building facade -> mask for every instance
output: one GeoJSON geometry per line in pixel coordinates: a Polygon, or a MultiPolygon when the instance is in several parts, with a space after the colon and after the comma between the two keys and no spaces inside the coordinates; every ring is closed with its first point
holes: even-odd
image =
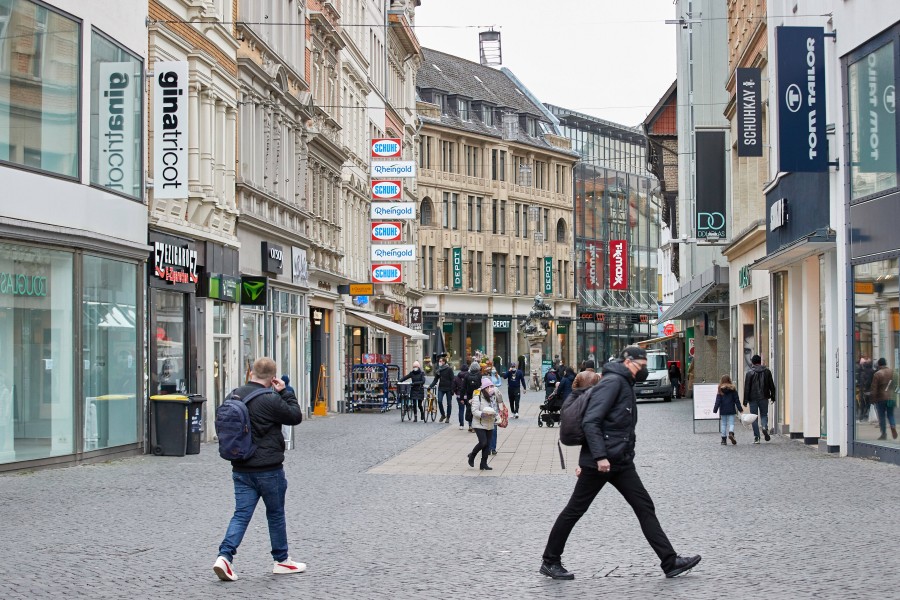
{"type": "MultiPolygon", "coordinates": [[[[572,170],[577,159],[568,139],[561,136],[554,118],[507,69],[497,70],[429,49],[423,49],[424,58],[417,79],[420,128],[418,154],[419,270],[425,331],[430,337],[424,352],[427,361],[433,350],[436,336],[441,334],[454,368],[478,353],[499,361],[503,367],[529,354],[529,345],[518,327],[533,308],[535,295],[550,304],[554,319],[541,351],[546,362],[557,355],[569,365],[576,357],[574,328],[577,306],[573,281],[575,268],[572,253],[572,170]]],[[[534,370],[542,365],[522,365],[534,370]]]]}
{"type": "Polygon", "coordinates": [[[648,170],[646,137],[639,129],[623,126],[553,105],[546,106],[559,121],[562,135],[571,140],[573,150],[582,156],[574,175],[574,201],[575,291],[578,299],[576,329],[577,335],[576,361],[588,359],[603,362],[629,345],[658,336],[650,321],[656,322],[659,297],[658,249],[660,245],[662,198],[658,181],[648,170]],[[626,276],[620,279],[618,260],[624,261],[626,276]]]}
{"type": "Polygon", "coordinates": [[[12,0],[0,5],[0,153],[0,176],[4,191],[0,206],[0,341],[5,359],[0,370],[0,471],[99,460],[141,451],[145,430],[143,415],[146,392],[143,369],[145,341],[145,264],[149,254],[145,186],[145,115],[144,70],[148,66],[145,16],[114,0],[93,2],[12,0]]]}
{"type": "Polygon", "coordinates": [[[153,248],[147,274],[149,395],[173,393],[200,394],[209,399],[206,431],[212,436],[212,416],[227,391],[244,381],[239,365],[240,315],[237,291],[240,274],[237,227],[239,212],[235,188],[238,100],[237,55],[238,41],[233,23],[237,20],[238,3],[234,0],[192,2],[185,0],[150,0],[149,5],[148,70],[155,74],[148,91],[151,97],[176,98],[169,104],[149,102],[148,154],[151,158],[148,173],[153,183],[148,193],[148,241],[153,248]],[[172,110],[186,119],[174,122],[178,128],[167,129],[166,115],[172,110]],[[186,70],[181,74],[178,64],[186,64],[186,70]],[[175,96],[164,96],[170,88],[175,96]],[[185,162],[173,150],[176,146],[185,162]],[[156,162],[164,152],[167,158],[156,162]],[[175,185],[179,193],[170,193],[175,185]]]}

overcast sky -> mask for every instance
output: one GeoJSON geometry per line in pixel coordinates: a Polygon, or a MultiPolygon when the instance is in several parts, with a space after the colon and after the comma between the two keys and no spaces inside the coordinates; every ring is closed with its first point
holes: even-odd
{"type": "Polygon", "coordinates": [[[676,78],[675,26],[664,24],[665,19],[675,19],[675,4],[670,0],[423,0],[416,12],[416,33],[423,46],[479,62],[478,32],[491,26],[501,32],[503,63],[542,101],[596,116],[625,125],[638,125],[676,78]]]}

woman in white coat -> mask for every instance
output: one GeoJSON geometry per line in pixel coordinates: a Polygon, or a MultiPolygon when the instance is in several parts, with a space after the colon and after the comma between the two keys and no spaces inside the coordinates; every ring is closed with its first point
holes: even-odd
{"type": "Polygon", "coordinates": [[[480,470],[493,470],[488,465],[487,460],[491,438],[494,433],[495,420],[499,415],[499,408],[494,393],[496,388],[489,377],[482,377],[481,386],[478,394],[474,394],[470,403],[473,417],[472,426],[478,438],[478,442],[471,452],[467,455],[469,467],[474,467],[474,458],[480,450],[481,454],[480,470]]]}

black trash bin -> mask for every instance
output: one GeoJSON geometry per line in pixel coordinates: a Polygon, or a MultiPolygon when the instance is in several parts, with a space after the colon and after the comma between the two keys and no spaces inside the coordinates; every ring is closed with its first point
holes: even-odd
{"type": "Polygon", "coordinates": [[[186,450],[186,454],[200,454],[201,435],[204,430],[203,423],[203,406],[208,399],[199,394],[189,394],[189,423],[187,433],[186,450]]]}
{"type": "Polygon", "coordinates": [[[188,410],[191,403],[188,396],[177,394],[151,396],[151,450],[154,455],[161,456],[184,456],[186,451],[188,431],[188,410]]]}

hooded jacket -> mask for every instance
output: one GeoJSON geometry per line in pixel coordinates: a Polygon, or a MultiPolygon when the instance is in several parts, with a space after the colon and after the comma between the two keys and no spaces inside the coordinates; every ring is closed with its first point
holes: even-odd
{"type": "MultiPolygon", "coordinates": [[[[281,425],[296,425],[302,423],[302,413],[295,395],[292,391],[285,389],[279,393],[274,390],[267,394],[263,394],[251,400],[247,406],[250,418],[252,439],[257,448],[256,452],[247,460],[231,461],[234,472],[258,472],[276,469],[281,466],[284,460],[285,443],[281,425]]],[[[253,391],[262,387],[260,383],[250,382],[236,390],[236,394],[243,398],[253,391]]]]}
{"type": "Polygon", "coordinates": [[[434,379],[428,389],[433,389],[437,385],[439,391],[450,392],[453,390],[453,383],[454,375],[452,367],[445,363],[439,366],[435,374],[434,379]]]}
{"type": "Polygon", "coordinates": [[[602,377],[598,383],[589,389],[590,396],[582,422],[585,439],[579,455],[579,466],[597,470],[597,461],[604,459],[610,460],[612,470],[621,470],[632,465],[635,453],[635,429],[637,422],[637,404],[633,389],[634,379],[629,369],[620,361],[606,363],[602,369],[602,377]]]}
{"type": "Polygon", "coordinates": [[[764,402],[770,398],[775,402],[775,385],[771,371],[767,367],[761,365],[752,365],[745,375],[744,390],[744,404],[746,405],[750,402],[764,402]]]}
{"type": "Polygon", "coordinates": [[[733,415],[738,412],[742,412],[740,401],[736,388],[732,385],[727,385],[722,387],[716,397],[713,412],[717,412],[721,415],[733,415]]]}
{"type": "Polygon", "coordinates": [[[516,367],[511,367],[507,372],[501,374],[502,377],[508,380],[508,389],[510,393],[519,393],[521,387],[524,380],[524,372],[516,367]]]}
{"type": "Polygon", "coordinates": [[[881,366],[873,375],[871,386],[871,402],[880,402],[890,400],[892,392],[893,370],[886,366],[881,366]]]}
{"type": "Polygon", "coordinates": [[[495,420],[499,414],[498,393],[489,396],[486,391],[482,389],[481,393],[474,395],[471,400],[471,409],[473,417],[472,427],[478,429],[493,430],[495,425],[495,420]],[[483,412],[484,409],[489,407],[493,410],[493,414],[483,412]]]}
{"type": "Polygon", "coordinates": [[[465,383],[464,398],[467,400],[471,400],[475,390],[481,388],[481,366],[475,361],[473,361],[469,368],[469,372],[467,373],[465,383]]]}
{"type": "Polygon", "coordinates": [[[468,371],[462,368],[452,381],[452,392],[459,399],[465,399],[465,390],[468,371]]]}
{"type": "Polygon", "coordinates": [[[403,382],[407,380],[411,380],[410,393],[410,398],[413,400],[424,400],[424,386],[426,378],[421,369],[414,369],[397,381],[399,382],[403,382]]]}

